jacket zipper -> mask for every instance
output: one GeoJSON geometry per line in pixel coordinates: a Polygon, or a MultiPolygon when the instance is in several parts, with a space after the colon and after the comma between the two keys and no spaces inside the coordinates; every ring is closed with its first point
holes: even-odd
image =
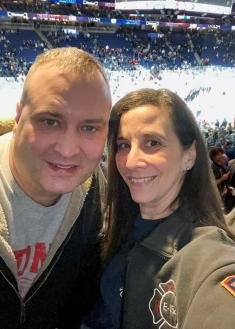
{"type": "Polygon", "coordinates": [[[75,225],[74,225],[61,250],[57,257],[57,258],[54,263],[51,267],[47,274],[46,274],[44,278],[40,283],[38,287],[31,296],[27,299],[23,300],[17,289],[15,287],[7,278],[2,272],[0,272],[5,279],[8,283],[13,289],[20,301],[21,306],[20,319],[20,324],[22,324],[25,322],[26,318],[26,313],[25,309],[26,303],[30,301],[34,295],[35,295],[45,282],[53,269],[57,263],[63,251],[65,246],[69,240],[75,228],[75,225]]]}
{"type": "Polygon", "coordinates": [[[13,289],[20,301],[21,306],[20,321],[21,324],[25,322],[26,318],[26,314],[25,307],[26,303],[30,301],[31,299],[37,292],[42,286],[45,282],[56,264],[58,261],[63,251],[63,249],[62,249],[56,260],[51,268],[48,272],[44,279],[45,280],[42,280],[38,287],[30,297],[24,301],[23,300],[17,289],[15,287],[6,277],[1,271],[1,273],[2,275],[8,283],[13,289]]]}
{"type": "Polygon", "coordinates": [[[165,254],[164,256],[164,254],[157,251],[155,251],[155,252],[159,258],[166,261],[170,259],[171,257],[170,256],[165,254]]]}
{"type": "Polygon", "coordinates": [[[25,304],[31,300],[31,299],[38,291],[46,281],[51,272],[54,268],[58,261],[63,251],[62,249],[61,251],[53,265],[52,265],[50,269],[44,277],[44,279],[40,281],[40,282],[37,288],[31,295],[28,299],[25,300],[25,304]]]}
{"type": "Polygon", "coordinates": [[[63,251],[65,246],[69,240],[75,228],[75,224],[71,230],[69,235],[64,243],[62,248],[56,259],[50,269],[44,277],[44,278],[39,284],[37,288],[28,299],[25,300],[25,304],[31,300],[32,298],[38,291],[43,285],[46,281],[48,277],[52,271],[59,260],[61,255],[63,251]]]}
{"type": "Polygon", "coordinates": [[[20,321],[21,325],[25,320],[25,305],[22,298],[19,293],[17,289],[15,287],[1,271],[1,273],[2,275],[7,282],[13,289],[20,301],[21,306],[20,321]]]}
{"type": "MultiPolygon", "coordinates": [[[[74,223],[73,227],[71,229],[69,235],[68,235],[66,240],[64,241],[63,246],[60,252],[57,257],[57,258],[54,262],[54,263],[51,267],[47,274],[46,274],[44,278],[39,284],[36,290],[25,300],[25,304],[31,300],[34,295],[35,295],[45,282],[52,271],[57,263],[64,249],[64,248],[68,242],[73,233],[75,229],[75,226],[77,222],[78,218],[77,218],[74,223]]],[[[81,214],[81,210],[84,204],[83,202],[83,204],[79,209],[79,214],[81,214]]],[[[85,198],[84,201],[85,203],[85,198]]]]}
{"type": "Polygon", "coordinates": [[[17,289],[14,286],[6,277],[1,271],[1,273],[2,275],[9,284],[13,289],[18,297],[20,301],[21,307],[20,322],[21,324],[25,322],[26,318],[26,313],[25,309],[26,303],[30,301],[34,295],[35,295],[45,282],[57,263],[63,251],[66,244],[67,244],[75,229],[75,225],[77,221],[78,220],[76,220],[71,230],[69,235],[68,235],[66,240],[64,241],[63,246],[54,263],[51,267],[50,269],[38,286],[38,287],[28,299],[23,300],[17,289]]]}

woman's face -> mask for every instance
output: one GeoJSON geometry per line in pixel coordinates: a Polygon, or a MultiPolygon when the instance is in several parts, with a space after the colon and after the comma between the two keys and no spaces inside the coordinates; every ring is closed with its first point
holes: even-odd
{"type": "Polygon", "coordinates": [[[118,149],[116,155],[116,162],[118,170],[123,179],[128,186],[133,200],[139,204],[142,216],[145,218],[157,218],[162,215],[168,215],[171,203],[175,200],[181,188],[186,170],[192,167],[195,159],[196,153],[194,143],[186,152],[182,147],[174,131],[172,122],[169,111],[152,105],[143,105],[145,106],[136,107],[123,114],[121,118],[120,123],[117,140],[118,149]]]}

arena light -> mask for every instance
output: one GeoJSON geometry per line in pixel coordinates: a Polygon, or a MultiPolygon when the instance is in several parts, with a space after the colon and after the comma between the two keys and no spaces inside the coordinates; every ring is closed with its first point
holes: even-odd
{"type": "Polygon", "coordinates": [[[205,13],[214,13],[219,14],[230,15],[232,7],[232,0],[221,0],[221,1],[219,6],[217,1],[207,0],[206,4],[204,0],[202,3],[198,0],[198,2],[194,2],[191,0],[191,2],[168,0],[163,1],[159,0],[153,1],[144,0],[140,1],[131,0],[125,1],[127,0],[116,0],[115,5],[115,9],[122,10],[151,10],[156,9],[154,10],[172,9],[174,10],[205,13]]]}

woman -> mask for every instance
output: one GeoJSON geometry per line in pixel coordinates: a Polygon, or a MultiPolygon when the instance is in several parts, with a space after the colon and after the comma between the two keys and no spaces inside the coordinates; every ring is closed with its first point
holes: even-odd
{"type": "Polygon", "coordinates": [[[199,329],[232,329],[235,325],[235,287],[235,243],[225,232],[226,228],[221,207],[220,199],[211,175],[206,147],[193,116],[183,101],[175,94],[168,90],[141,89],[130,93],[117,102],[111,113],[110,132],[108,144],[109,154],[107,209],[107,218],[105,230],[104,257],[107,265],[101,280],[101,299],[86,320],[86,325],[91,328],[154,329],[199,329]]]}

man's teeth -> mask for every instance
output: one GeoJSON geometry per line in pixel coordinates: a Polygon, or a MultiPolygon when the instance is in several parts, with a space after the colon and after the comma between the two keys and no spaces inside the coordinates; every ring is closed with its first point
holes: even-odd
{"type": "Polygon", "coordinates": [[[138,178],[129,178],[129,181],[133,183],[143,183],[152,181],[155,177],[156,176],[151,176],[153,177],[138,178]]]}
{"type": "Polygon", "coordinates": [[[67,169],[75,167],[74,165],[65,165],[55,164],[56,167],[63,169],[67,169]]]}

